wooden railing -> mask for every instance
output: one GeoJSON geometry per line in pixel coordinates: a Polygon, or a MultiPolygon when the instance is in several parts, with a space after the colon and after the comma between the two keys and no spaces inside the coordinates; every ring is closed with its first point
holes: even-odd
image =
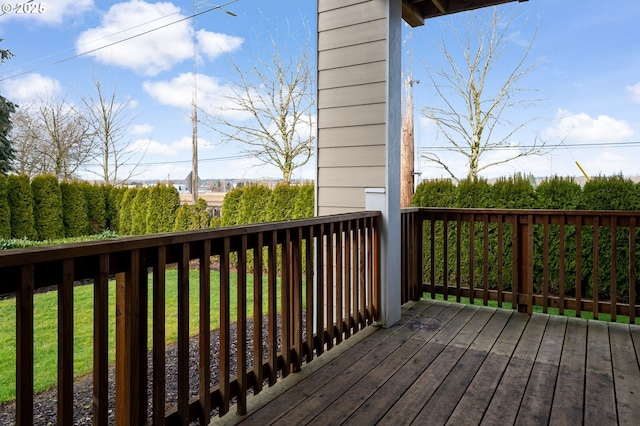
{"type": "Polygon", "coordinates": [[[446,298],[453,295],[458,301],[467,296],[472,304],[479,298],[485,305],[491,300],[502,306],[504,302],[524,312],[532,312],[534,306],[540,306],[544,312],[556,307],[560,315],[567,310],[579,317],[582,312],[591,312],[595,319],[602,313],[610,315],[611,321],[616,321],[618,315],[626,315],[633,324],[640,313],[638,290],[638,271],[640,264],[639,232],[640,212],[599,211],[499,210],[425,208],[404,209],[402,215],[403,302],[421,297],[424,291],[434,297],[438,294],[446,298]]]}
{"type": "Polygon", "coordinates": [[[58,293],[58,355],[57,424],[73,424],[74,405],[74,287],[81,281],[94,287],[93,425],[107,425],[111,420],[108,411],[109,387],[108,334],[109,322],[108,286],[114,276],[116,284],[116,306],[115,423],[121,425],[142,424],[150,420],[155,424],[186,424],[195,419],[208,425],[212,410],[224,415],[234,399],[239,414],[246,410],[246,396],[249,391],[259,393],[264,385],[273,385],[277,378],[298,370],[303,362],[321,354],[376,319],[379,288],[379,212],[365,212],[287,222],[167,234],[0,252],[0,294],[16,293],[16,420],[19,425],[32,424],[34,396],[34,326],[34,291],[51,285],[58,293]],[[177,268],[178,307],[177,362],[177,403],[166,412],[165,320],[166,272],[168,268],[177,268]],[[189,329],[190,287],[196,286],[198,294],[198,393],[194,398],[189,391],[189,329]],[[212,301],[219,300],[218,384],[210,384],[212,367],[210,334],[212,301]],[[219,294],[212,294],[212,268],[219,269],[219,294]],[[248,312],[252,312],[254,324],[252,337],[246,335],[248,312]],[[230,289],[235,281],[237,300],[230,300],[230,289]],[[232,350],[236,355],[235,377],[230,362],[232,350]],[[152,313],[152,337],[148,336],[149,309],[152,313]],[[237,323],[236,340],[232,342],[231,323],[237,323]],[[152,343],[152,363],[147,362],[149,339],[152,343]],[[198,270],[198,282],[190,282],[190,272],[198,270]],[[248,303],[248,289],[253,291],[253,303],[248,303]],[[247,342],[252,340],[253,351],[248,353],[247,342]],[[150,368],[152,381],[150,392],[148,380],[150,368]]]}

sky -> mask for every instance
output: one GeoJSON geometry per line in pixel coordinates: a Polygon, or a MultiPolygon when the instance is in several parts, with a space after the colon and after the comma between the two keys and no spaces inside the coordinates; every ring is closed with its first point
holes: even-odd
{"type": "MultiPolygon", "coordinates": [[[[82,96],[94,96],[93,82],[96,78],[125,105],[131,122],[127,131],[131,149],[139,149],[137,179],[181,180],[191,171],[191,104],[194,72],[197,76],[198,106],[202,109],[213,109],[226,106],[225,96],[238,80],[232,64],[247,70],[258,58],[268,60],[269,40],[273,39],[282,52],[295,54],[305,42],[315,51],[316,33],[316,0],[239,0],[216,3],[199,0],[165,2],[141,1],[53,0],[20,7],[17,3],[4,3],[0,20],[0,48],[13,50],[15,57],[0,66],[0,93],[18,105],[33,102],[44,95],[79,104],[82,96]],[[32,8],[34,13],[17,13],[32,8]]],[[[513,138],[513,144],[529,144],[536,136],[555,147],[543,155],[488,169],[483,175],[489,178],[521,172],[541,176],[580,176],[576,161],[591,175],[640,175],[640,47],[637,43],[640,2],[633,0],[532,0],[500,6],[500,11],[515,16],[518,23],[512,34],[513,46],[505,60],[517,58],[535,35],[528,59],[535,67],[521,82],[542,101],[508,116],[513,123],[536,118],[513,138]]],[[[433,123],[421,115],[424,106],[438,104],[425,67],[437,68],[442,62],[438,55],[438,40],[453,40],[451,27],[456,27],[469,13],[428,20],[424,26],[412,29],[404,25],[403,71],[421,83],[414,85],[416,156],[416,168],[422,179],[445,176],[444,172],[421,159],[420,152],[437,149],[444,144],[433,123]]],[[[203,124],[199,124],[199,175],[203,178],[280,178],[280,172],[246,155],[244,146],[220,142],[220,136],[203,124]]],[[[294,173],[294,178],[314,179],[315,165],[313,161],[294,173]]],[[[456,173],[464,174],[464,159],[450,158],[456,173]]],[[[508,154],[508,150],[492,153],[493,160],[508,154]]],[[[84,178],[96,177],[84,171],[84,178]]]]}

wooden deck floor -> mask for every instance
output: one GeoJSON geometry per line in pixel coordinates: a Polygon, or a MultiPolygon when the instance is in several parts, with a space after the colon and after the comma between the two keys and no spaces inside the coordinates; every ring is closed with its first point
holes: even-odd
{"type": "Polygon", "coordinates": [[[242,418],[233,412],[212,424],[286,424],[415,425],[533,424],[580,425],[640,424],[640,327],[539,314],[530,317],[507,310],[430,301],[422,301],[404,308],[401,323],[389,329],[369,327],[304,367],[302,371],[293,375],[255,397],[250,398],[250,413],[242,418]]]}

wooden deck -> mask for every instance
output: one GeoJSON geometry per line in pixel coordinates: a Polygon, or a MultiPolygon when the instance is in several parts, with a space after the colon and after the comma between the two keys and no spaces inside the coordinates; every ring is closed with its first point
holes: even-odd
{"type": "Polygon", "coordinates": [[[590,424],[599,425],[640,423],[640,327],[539,314],[530,316],[508,310],[421,300],[406,306],[400,323],[389,329],[370,327],[358,333],[276,385],[249,399],[249,413],[241,418],[233,411],[211,424],[248,424],[393,425],[552,424],[561,425],[590,424]]]}

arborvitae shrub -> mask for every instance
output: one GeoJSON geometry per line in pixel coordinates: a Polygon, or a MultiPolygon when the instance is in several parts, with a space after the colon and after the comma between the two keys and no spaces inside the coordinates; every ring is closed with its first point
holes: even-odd
{"type": "Polygon", "coordinates": [[[24,175],[9,175],[7,178],[7,192],[11,216],[11,237],[19,239],[26,238],[32,240],[37,240],[37,234],[35,226],[33,207],[33,195],[28,176],[24,175]]]}
{"type": "Polygon", "coordinates": [[[580,202],[582,190],[579,184],[575,182],[573,178],[566,178],[555,176],[541,182],[536,189],[536,208],[545,209],[554,209],[573,210],[577,209],[580,202]]]}
{"type": "Polygon", "coordinates": [[[116,217],[115,223],[117,221],[117,205],[112,205],[112,198],[111,193],[117,189],[112,185],[102,185],[101,188],[105,204],[105,229],[114,230],[114,217],[116,217]]]}
{"type": "Polygon", "coordinates": [[[62,182],[60,185],[62,195],[63,215],[63,220],[66,237],[76,237],[85,235],[87,229],[88,217],[86,202],[84,194],[78,182],[62,182]]]}
{"type": "Polygon", "coordinates": [[[203,198],[199,198],[197,202],[194,206],[190,206],[191,213],[189,229],[205,229],[209,227],[210,216],[209,216],[207,203],[203,198]]]}
{"type": "Polygon", "coordinates": [[[132,205],[135,198],[138,192],[138,188],[128,188],[124,193],[121,200],[119,212],[118,217],[118,232],[123,235],[132,235],[133,224],[132,211],[132,205]]]}
{"type": "Polygon", "coordinates": [[[147,217],[146,221],[147,233],[169,232],[173,230],[177,211],[180,205],[180,201],[178,191],[172,186],[168,186],[163,184],[159,184],[150,189],[149,193],[147,217]]]}
{"type": "Polygon", "coordinates": [[[7,194],[7,184],[6,177],[2,174],[0,174],[0,239],[11,239],[11,216],[7,194]]]}
{"type": "Polygon", "coordinates": [[[138,190],[131,204],[131,214],[132,226],[131,231],[132,235],[143,235],[146,231],[147,203],[150,190],[147,188],[143,188],[138,190]]]}
{"type": "Polygon", "coordinates": [[[147,201],[146,212],[146,217],[145,221],[146,227],[145,233],[148,234],[158,233],[158,224],[160,217],[160,207],[159,203],[160,197],[160,187],[161,186],[157,185],[149,189],[147,201]]]}
{"type": "Polygon", "coordinates": [[[215,216],[210,219],[209,227],[212,228],[218,228],[222,226],[222,222],[221,217],[217,216],[215,216]]]}
{"type": "Polygon", "coordinates": [[[294,215],[296,202],[300,191],[300,187],[283,184],[278,184],[272,192],[266,208],[266,220],[271,222],[276,221],[289,220],[293,219],[294,215]]]}
{"type": "Polygon", "coordinates": [[[40,240],[48,240],[64,238],[63,209],[61,191],[56,177],[52,175],[40,175],[33,178],[31,185],[34,202],[33,206],[34,218],[37,233],[40,240]]]}
{"type": "Polygon", "coordinates": [[[417,186],[412,202],[412,206],[417,207],[454,207],[456,202],[457,193],[457,189],[451,180],[445,179],[435,179],[433,180],[426,180],[422,182],[417,186]]]}
{"type": "Polygon", "coordinates": [[[167,232],[171,231],[174,223],[178,208],[180,207],[180,195],[175,187],[167,185],[163,185],[161,189],[161,202],[162,206],[161,217],[159,223],[159,232],[167,232]]]}
{"type": "Polygon", "coordinates": [[[314,206],[315,208],[314,200],[315,192],[315,188],[313,184],[306,184],[301,186],[296,201],[294,209],[293,218],[296,219],[313,217],[315,213],[314,206]]]}
{"type": "Polygon", "coordinates": [[[116,233],[120,232],[119,226],[120,214],[120,210],[123,197],[128,188],[122,187],[115,187],[117,188],[112,188],[109,192],[107,203],[108,221],[107,225],[109,229],[116,233]]]}
{"type": "Polygon", "coordinates": [[[81,186],[84,193],[87,205],[88,219],[89,219],[88,226],[88,234],[98,234],[106,228],[106,208],[104,194],[100,185],[97,185],[85,182],[81,186]]]}
{"type": "Polygon", "coordinates": [[[580,204],[580,209],[589,210],[611,210],[634,211],[640,209],[640,203],[635,185],[631,180],[625,178],[621,175],[617,175],[609,177],[598,176],[585,183],[582,193],[582,198],[580,204]]]}
{"type": "Polygon", "coordinates": [[[456,207],[463,208],[487,208],[491,207],[491,187],[487,181],[483,179],[479,179],[475,182],[467,179],[468,180],[463,180],[458,183],[457,194],[456,207]]]}
{"type": "Polygon", "coordinates": [[[182,231],[189,230],[190,222],[191,212],[188,205],[184,204],[179,207],[175,220],[173,230],[177,232],[182,231]]]}
{"type": "Polygon", "coordinates": [[[529,179],[519,174],[517,174],[512,177],[499,179],[492,185],[491,194],[491,204],[493,208],[504,209],[532,209],[535,205],[535,191],[529,179]]]}
{"type": "Polygon", "coordinates": [[[263,185],[250,185],[245,187],[238,207],[238,215],[236,219],[238,224],[247,224],[258,223],[267,221],[267,206],[272,191],[267,187],[263,185]]]}
{"type": "Polygon", "coordinates": [[[239,223],[237,219],[238,218],[240,201],[244,191],[244,187],[237,187],[228,192],[225,196],[223,200],[222,207],[222,215],[221,222],[223,226],[230,226],[235,225],[239,223]]]}

